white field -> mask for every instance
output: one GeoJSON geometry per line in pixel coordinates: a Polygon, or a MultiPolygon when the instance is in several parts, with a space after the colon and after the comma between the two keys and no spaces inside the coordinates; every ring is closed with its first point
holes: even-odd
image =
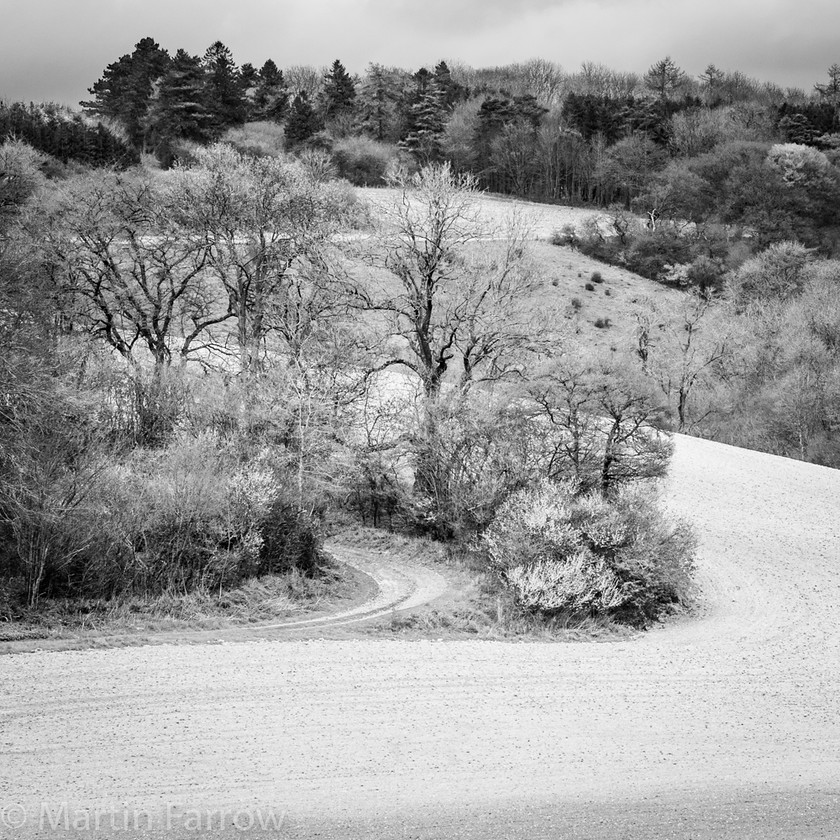
{"type": "MultiPolygon", "coordinates": [[[[680,436],[664,499],[672,510],[694,522],[702,535],[699,568],[703,607],[699,615],[621,642],[584,644],[359,640],[272,641],[20,654],[0,657],[0,801],[19,804],[29,820],[13,837],[64,836],[39,832],[35,818],[45,807],[142,809],[163,822],[168,805],[216,814],[222,809],[285,813],[284,831],[259,837],[385,838],[672,838],[791,840],[840,837],[840,622],[840,471],[680,436]]],[[[119,838],[193,836],[119,830],[119,838]]],[[[242,837],[233,830],[199,836],[242,837]]]]}
{"type": "MultiPolygon", "coordinates": [[[[549,240],[554,232],[559,231],[567,224],[571,224],[578,228],[588,218],[603,219],[601,211],[585,208],[535,203],[496,195],[484,194],[478,198],[481,214],[491,227],[502,228],[512,212],[522,214],[528,223],[532,238],[549,240]]],[[[392,200],[397,194],[397,190],[390,188],[357,188],[357,194],[367,202],[374,209],[392,200]]]]}

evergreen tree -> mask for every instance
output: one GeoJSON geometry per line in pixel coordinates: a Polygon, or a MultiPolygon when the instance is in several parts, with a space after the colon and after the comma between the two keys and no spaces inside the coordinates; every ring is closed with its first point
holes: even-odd
{"type": "Polygon", "coordinates": [[[139,162],[137,151],[129,146],[100,123],[92,126],[78,114],[72,112],[62,106],[49,104],[27,106],[22,103],[5,104],[0,101],[0,138],[13,137],[25,142],[37,150],[65,162],[75,160],[90,166],[130,166],[139,162]]]}
{"type": "Polygon", "coordinates": [[[414,87],[409,96],[403,136],[399,145],[408,151],[423,165],[441,160],[440,142],[445,122],[446,112],[441,90],[435,82],[435,76],[425,68],[421,68],[414,76],[414,87]]]}
{"type": "Polygon", "coordinates": [[[292,148],[304,143],[320,130],[321,124],[305,92],[301,91],[294,97],[286,123],[285,135],[287,144],[292,148]]]}
{"type": "Polygon", "coordinates": [[[457,103],[465,98],[466,91],[461,85],[453,80],[451,74],[450,69],[445,61],[441,61],[436,66],[434,72],[434,83],[441,103],[447,112],[451,112],[454,107],[457,103]]]}
{"type": "Polygon", "coordinates": [[[328,72],[324,77],[321,95],[321,107],[323,118],[328,121],[336,118],[351,116],[354,108],[356,96],[355,84],[353,79],[339,60],[335,60],[328,72]]]}
{"type": "Polygon", "coordinates": [[[289,96],[283,73],[277,66],[273,60],[268,59],[257,74],[256,87],[254,98],[254,117],[258,120],[270,120],[281,123],[288,110],[289,96]]]}
{"type": "Polygon", "coordinates": [[[478,126],[474,142],[476,150],[475,159],[484,185],[496,191],[506,191],[507,187],[505,178],[498,178],[498,164],[505,149],[509,149],[512,137],[524,138],[525,145],[532,146],[536,140],[536,134],[546,109],[539,105],[531,94],[511,99],[504,97],[488,97],[482,104],[478,113],[478,126]],[[508,138],[503,142],[503,134],[508,138]]]}
{"type": "Polygon", "coordinates": [[[243,90],[247,93],[249,89],[256,86],[258,80],[259,74],[256,68],[251,63],[245,62],[240,69],[240,77],[243,90]]]}
{"type": "Polygon", "coordinates": [[[133,53],[123,56],[115,62],[108,65],[102,76],[89,90],[94,99],[80,103],[87,113],[110,118],[120,122],[126,131],[131,143],[138,149],[145,149],[148,139],[148,113],[154,91],[154,84],[165,72],[170,61],[169,56],[152,38],[148,37],[138,42],[133,53]]]}
{"type": "Polygon", "coordinates": [[[157,152],[162,161],[168,163],[171,158],[172,143],[178,139],[185,139],[200,143],[210,141],[213,131],[213,115],[209,112],[205,97],[205,75],[200,56],[192,56],[183,49],[179,49],[159,84],[156,97],[150,110],[150,121],[157,139],[157,152]]]}
{"type": "Polygon", "coordinates": [[[401,96],[401,91],[395,74],[381,65],[373,63],[369,65],[365,79],[361,87],[359,99],[359,107],[362,125],[379,142],[398,137],[398,122],[397,105],[401,96]]]}
{"type": "Polygon", "coordinates": [[[244,123],[247,111],[247,105],[242,86],[241,74],[235,64],[231,51],[220,41],[216,41],[206,50],[203,61],[206,75],[205,92],[208,108],[212,116],[212,126],[216,134],[222,134],[226,128],[244,123]]]}

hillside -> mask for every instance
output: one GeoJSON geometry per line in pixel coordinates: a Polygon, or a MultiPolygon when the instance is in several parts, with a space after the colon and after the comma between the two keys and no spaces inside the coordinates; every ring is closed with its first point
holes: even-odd
{"type": "MultiPolygon", "coordinates": [[[[619,351],[633,348],[635,341],[634,309],[647,298],[676,303],[684,298],[684,294],[621,268],[599,262],[570,247],[552,245],[550,239],[555,232],[570,224],[578,228],[588,219],[602,219],[602,212],[593,209],[527,202],[485,194],[476,198],[479,212],[488,228],[502,230],[513,212],[522,215],[530,232],[533,266],[540,283],[539,297],[535,305],[558,314],[567,322],[568,335],[572,342],[619,351]],[[592,283],[590,279],[595,272],[600,273],[603,283],[592,283]]],[[[393,200],[398,191],[388,188],[358,188],[357,193],[370,207],[375,216],[385,203],[393,200]]]]}
{"type": "MultiPolygon", "coordinates": [[[[834,609],[840,595],[840,472],[691,438],[679,437],[666,496],[669,507],[700,526],[703,615],[629,641],[584,645],[362,640],[256,641],[237,645],[167,646],[82,652],[38,653],[0,658],[0,711],[6,720],[0,785],[6,797],[32,812],[59,795],[80,809],[124,801],[162,821],[168,801],[190,791],[185,807],[216,813],[220,808],[283,812],[284,837],[377,838],[405,833],[417,838],[682,837],[722,840],[835,837],[840,829],[836,790],[840,711],[835,679],[840,640],[834,609]]],[[[36,837],[34,825],[15,836],[36,837]]]]}

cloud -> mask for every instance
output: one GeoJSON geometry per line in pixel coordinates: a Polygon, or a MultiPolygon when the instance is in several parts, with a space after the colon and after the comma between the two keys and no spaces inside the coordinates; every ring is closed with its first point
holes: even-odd
{"type": "Polygon", "coordinates": [[[366,4],[366,14],[378,19],[390,21],[399,25],[408,25],[444,35],[451,29],[472,32],[489,30],[511,21],[515,21],[570,3],[574,0],[426,0],[422,4],[414,0],[369,0],[366,4]]]}
{"type": "Polygon", "coordinates": [[[690,73],[697,74],[710,62],[784,85],[811,87],[840,56],[835,34],[840,28],[840,2],[831,0],[673,0],[369,0],[206,0],[1,0],[3,25],[0,30],[0,98],[79,102],[107,64],[130,51],[139,39],[150,34],[173,53],[179,46],[198,54],[218,38],[231,48],[237,61],[259,65],[271,56],[281,67],[299,63],[323,66],[339,57],[351,71],[360,72],[371,61],[414,69],[444,58],[476,66],[495,65],[542,56],[573,70],[586,60],[640,73],[667,53],[690,73]]]}

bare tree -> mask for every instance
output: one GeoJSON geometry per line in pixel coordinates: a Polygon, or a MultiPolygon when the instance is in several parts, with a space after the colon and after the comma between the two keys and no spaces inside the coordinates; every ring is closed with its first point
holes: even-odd
{"type": "Polygon", "coordinates": [[[688,80],[684,71],[676,65],[669,55],[652,65],[644,76],[644,84],[656,97],[659,101],[663,103],[681,90],[686,84],[688,80]]]}
{"type": "Polygon", "coordinates": [[[671,452],[670,441],[657,429],[662,412],[660,402],[649,383],[632,370],[606,357],[586,358],[579,354],[570,354],[550,363],[528,387],[527,392],[546,431],[543,473],[552,479],[571,478],[583,489],[597,488],[607,497],[617,486],[632,481],[664,475],[671,452]]]}
{"type": "Polygon", "coordinates": [[[374,261],[392,277],[364,292],[367,307],[386,314],[391,337],[399,340],[406,350],[381,360],[378,369],[401,365],[417,374],[427,398],[435,399],[452,364],[461,362],[461,387],[468,388],[473,382],[505,378],[521,369],[522,353],[536,347],[533,325],[537,315],[529,297],[537,286],[526,256],[526,229],[521,219],[514,218],[501,230],[483,220],[477,204],[478,188],[472,175],[454,175],[448,164],[423,168],[417,175],[397,174],[390,184],[395,190],[395,200],[383,209],[383,220],[376,237],[374,261]]]}
{"type": "Polygon", "coordinates": [[[43,241],[43,255],[59,285],[74,300],[72,316],[84,330],[108,344],[134,366],[142,361],[137,352],[144,347],[156,368],[167,367],[175,357],[184,360],[213,346],[212,328],[230,318],[228,303],[206,280],[207,254],[205,243],[178,224],[168,189],[148,175],[96,174],[76,179],[30,211],[28,225],[32,237],[43,241]]]}
{"type": "Polygon", "coordinates": [[[286,85],[293,96],[299,93],[305,93],[312,102],[323,88],[323,81],[327,68],[317,68],[310,65],[293,65],[283,70],[286,85]]]}
{"type": "Polygon", "coordinates": [[[526,229],[520,218],[499,229],[482,218],[477,201],[478,191],[474,177],[454,175],[448,164],[426,167],[414,176],[400,173],[391,182],[395,198],[383,211],[383,218],[372,245],[372,261],[386,272],[359,292],[367,308],[384,316],[387,334],[383,353],[373,373],[400,366],[418,377],[422,393],[412,446],[415,454],[415,486],[432,506],[439,521],[446,521],[456,506],[448,494],[457,484],[447,472],[457,462],[446,454],[442,392],[447,382],[453,390],[445,396],[448,404],[464,399],[475,385],[523,376],[529,357],[547,349],[552,340],[551,330],[540,330],[540,315],[532,294],[538,285],[527,260],[526,229]]]}
{"type": "Polygon", "coordinates": [[[713,409],[702,409],[698,415],[690,411],[691,398],[697,389],[706,386],[711,387],[726,371],[726,363],[732,350],[732,336],[722,309],[715,310],[710,298],[700,295],[686,296],[682,303],[673,307],[657,305],[649,299],[636,311],[637,331],[637,353],[644,371],[655,380],[676,417],[678,431],[682,432],[696,427],[706,419],[713,409]]]}
{"type": "Polygon", "coordinates": [[[334,240],[347,215],[348,193],[334,183],[323,182],[302,165],[286,160],[271,158],[255,159],[242,155],[228,146],[218,145],[199,153],[196,166],[177,171],[175,192],[184,224],[205,249],[206,271],[224,290],[236,328],[234,334],[241,370],[255,374],[263,365],[267,337],[272,334],[283,342],[282,352],[295,354],[309,333],[319,322],[347,312],[347,296],[339,279],[342,273],[334,240]]]}

